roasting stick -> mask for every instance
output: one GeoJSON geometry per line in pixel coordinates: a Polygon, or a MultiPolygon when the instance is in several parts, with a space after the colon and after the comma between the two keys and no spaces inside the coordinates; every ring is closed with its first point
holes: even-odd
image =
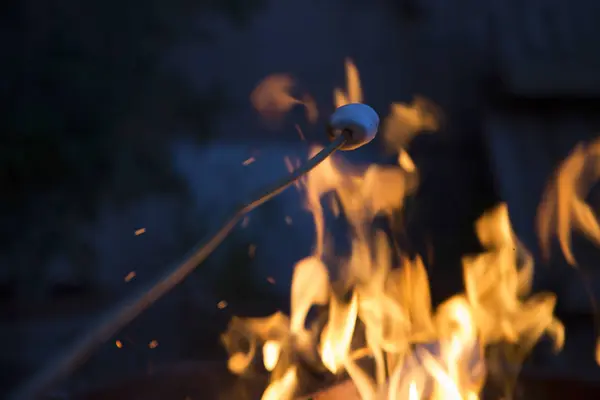
{"type": "Polygon", "coordinates": [[[301,167],[254,198],[253,202],[240,206],[225,224],[197,245],[177,263],[171,266],[164,275],[135,293],[114,309],[109,311],[107,315],[82,338],[56,360],[52,362],[31,380],[10,395],[9,400],[32,400],[40,398],[44,393],[70,374],[88,358],[96,348],[105,342],[183,280],[218,247],[243,217],[249,212],[278,195],[321,163],[337,150],[353,150],[371,141],[376,135],[380,118],[372,108],[365,104],[355,103],[338,108],[330,118],[328,132],[331,143],[309,160],[301,167]]]}

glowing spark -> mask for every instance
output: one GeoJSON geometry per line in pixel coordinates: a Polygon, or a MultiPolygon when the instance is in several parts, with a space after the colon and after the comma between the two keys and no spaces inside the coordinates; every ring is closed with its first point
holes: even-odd
{"type": "Polygon", "coordinates": [[[134,271],[130,271],[124,278],[125,283],[126,282],[130,282],[134,277],[135,279],[136,273],[134,271]]]}
{"type": "Polygon", "coordinates": [[[299,135],[302,141],[304,141],[306,140],[304,135],[299,125],[297,124],[295,124],[295,128],[299,135]]]}
{"type": "Polygon", "coordinates": [[[246,228],[248,226],[249,222],[249,217],[247,216],[245,217],[244,218],[241,224],[242,229],[243,228],[246,228]]]}
{"type": "MultiPolygon", "coordinates": [[[[298,168],[294,167],[293,163],[289,157],[287,156],[284,157],[284,162],[289,173],[295,172],[293,171],[296,169],[298,168]]],[[[300,189],[301,185],[301,181],[299,180],[293,182],[297,189],[300,189]]]]}

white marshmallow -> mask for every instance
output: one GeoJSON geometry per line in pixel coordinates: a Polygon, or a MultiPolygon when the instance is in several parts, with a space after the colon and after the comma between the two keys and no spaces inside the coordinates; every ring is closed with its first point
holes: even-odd
{"type": "Polygon", "coordinates": [[[328,132],[331,139],[335,139],[345,131],[349,132],[348,139],[345,145],[339,149],[343,150],[353,150],[373,140],[377,133],[379,124],[379,117],[375,110],[366,104],[358,103],[352,103],[337,108],[330,118],[328,132]]]}

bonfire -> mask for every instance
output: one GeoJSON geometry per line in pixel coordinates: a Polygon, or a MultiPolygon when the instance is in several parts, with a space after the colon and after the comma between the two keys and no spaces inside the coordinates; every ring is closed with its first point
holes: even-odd
{"type": "MultiPolygon", "coordinates": [[[[482,215],[474,228],[486,252],[462,258],[465,293],[453,296],[434,309],[431,303],[427,270],[420,256],[408,257],[398,246],[392,235],[379,228],[376,219],[389,218],[402,210],[405,198],[413,192],[418,171],[405,147],[417,133],[435,131],[440,123],[437,108],[423,98],[416,98],[412,104],[393,104],[384,125],[383,134],[386,144],[398,157],[398,165],[351,167],[336,155],[323,162],[302,181],[306,205],[313,217],[317,239],[312,253],[295,265],[291,290],[291,311],[289,317],[280,312],[265,318],[234,318],[222,339],[230,355],[228,365],[230,371],[242,375],[258,365],[270,374],[270,381],[262,396],[263,400],[294,399],[307,391],[301,375],[307,369],[348,382],[337,399],[388,400],[474,400],[480,398],[486,379],[498,373],[509,391],[526,356],[544,334],[552,338],[556,351],[560,350],[564,341],[564,326],[553,315],[556,299],[553,293],[530,293],[534,267],[533,258],[519,241],[511,227],[507,205],[500,204],[482,215]],[[339,218],[345,218],[350,226],[351,255],[338,255],[328,239],[325,223],[326,203],[339,218]],[[316,310],[316,317],[310,318],[311,310],[316,310]]],[[[585,161],[599,154],[600,144],[577,148],[550,186],[539,213],[540,236],[547,249],[551,235],[558,234],[562,248],[570,261],[575,262],[569,250],[569,231],[574,224],[600,242],[600,229],[594,214],[583,200],[579,183],[585,161]]],[[[292,82],[279,77],[266,80],[253,94],[253,102],[264,115],[282,113],[297,104],[306,105],[311,120],[316,114],[314,102],[296,99],[288,91],[292,82]]],[[[347,64],[347,89],[334,91],[335,106],[363,102],[358,70],[349,60],[347,64]]]]}

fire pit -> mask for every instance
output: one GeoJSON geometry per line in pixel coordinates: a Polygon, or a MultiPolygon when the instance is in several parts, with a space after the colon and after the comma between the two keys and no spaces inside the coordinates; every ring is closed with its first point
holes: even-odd
{"type": "MultiPolygon", "coordinates": [[[[139,376],[113,383],[92,391],[76,394],[68,399],[75,400],[191,400],[250,400],[259,399],[267,383],[267,375],[248,378],[239,378],[229,373],[224,362],[207,362],[165,367],[150,375],[139,376]]],[[[514,400],[571,400],[600,398],[600,384],[554,377],[537,377],[525,375],[519,378],[514,400]]],[[[356,400],[356,391],[350,381],[343,381],[301,399],[326,400],[356,400]]],[[[497,400],[496,395],[486,394],[484,389],[483,400],[497,400]]]]}

